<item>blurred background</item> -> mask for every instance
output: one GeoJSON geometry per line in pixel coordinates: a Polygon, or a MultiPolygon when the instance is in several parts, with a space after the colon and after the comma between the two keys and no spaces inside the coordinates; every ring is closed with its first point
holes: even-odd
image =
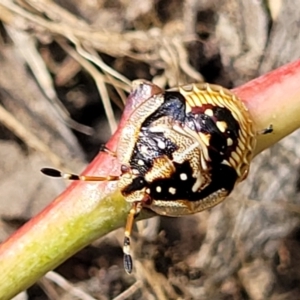
{"type": "MultiPolygon", "coordinates": [[[[300,0],[294,0],[209,0],[84,0],[56,0],[0,0],[0,241],[4,240],[15,230],[40,211],[64,189],[66,184],[63,180],[52,180],[40,174],[39,170],[46,165],[80,173],[99,151],[100,145],[106,142],[117,127],[132,80],[139,78],[151,80],[164,89],[185,83],[205,81],[232,88],[300,57],[300,0]]],[[[43,278],[29,290],[19,295],[19,299],[208,299],[217,300],[268,299],[277,300],[300,299],[300,177],[299,151],[300,133],[296,132],[257,157],[253,162],[249,176],[224,203],[208,211],[184,218],[155,218],[139,223],[133,247],[136,271],[131,277],[123,271],[121,245],[123,228],[90,245],[43,278]]]]}

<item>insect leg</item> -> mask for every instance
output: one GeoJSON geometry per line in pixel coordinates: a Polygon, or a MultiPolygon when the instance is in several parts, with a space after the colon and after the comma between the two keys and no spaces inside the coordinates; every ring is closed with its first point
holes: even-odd
{"type": "Polygon", "coordinates": [[[105,144],[102,144],[100,147],[100,151],[104,152],[114,157],[115,157],[117,156],[116,152],[113,151],[108,148],[107,148],[105,144]]]}
{"type": "Polygon", "coordinates": [[[141,209],[140,205],[141,206],[140,202],[134,202],[130,211],[128,215],[125,230],[125,234],[123,248],[124,257],[123,259],[124,267],[125,271],[129,274],[132,272],[133,266],[132,257],[130,253],[131,235],[134,219],[140,211],[141,209]]]}
{"type": "Polygon", "coordinates": [[[257,134],[258,135],[263,135],[268,134],[273,132],[273,126],[271,123],[268,127],[258,131],[257,134]]]}

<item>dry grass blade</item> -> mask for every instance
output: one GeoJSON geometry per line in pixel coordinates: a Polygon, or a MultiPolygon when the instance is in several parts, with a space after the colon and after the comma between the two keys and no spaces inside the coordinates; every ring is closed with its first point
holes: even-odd
{"type": "Polygon", "coordinates": [[[46,274],[45,277],[46,278],[51,281],[56,283],[59,286],[69,293],[71,295],[77,298],[84,300],[96,300],[95,298],[89,295],[80,289],[76,287],[75,287],[69,282],[61,276],[58,274],[52,271],[46,274]]]}
{"type": "Polygon", "coordinates": [[[35,41],[33,37],[26,33],[15,29],[9,26],[6,26],[6,29],[26,62],[31,70],[35,78],[39,84],[46,96],[51,102],[53,106],[58,114],[67,125],[76,130],[85,134],[90,135],[93,133],[93,129],[87,126],[80,124],[72,119],[71,120],[70,116],[68,112],[59,99],[54,88],[53,82],[51,77],[44,62],[36,48],[35,41]]]}
{"type": "MultiPolygon", "coordinates": [[[[47,14],[55,20],[50,24],[46,24],[47,21],[43,20],[37,15],[33,15],[8,1],[5,1],[5,6],[14,12],[48,29],[54,33],[58,33],[56,27],[58,24],[54,22],[59,19],[63,19],[65,23],[60,23],[61,30],[60,34],[64,36],[75,44],[77,51],[81,56],[97,65],[103,72],[108,74],[111,76],[110,83],[117,81],[123,82],[127,85],[126,90],[128,91],[131,83],[128,79],[104,63],[99,56],[96,55],[92,48],[88,53],[83,47],[84,39],[80,38],[72,28],[66,28],[69,26],[76,24],[80,29],[89,30],[88,25],[83,22],[85,21],[80,20],[79,25],[75,22],[77,18],[68,13],[66,18],[63,18],[66,12],[58,6],[52,3],[47,2],[48,7],[50,5],[51,9],[47,10],[47,14]]],[[[77,130],[91,135],[91,131],[86,127],[75,122],[69,118],[66,117],[67,112],[64,110],[59,102],[54,90],[52,81],[41,58],[40,57],[34,46],[34,41],[29,40],[31,47],[26,47],[25,50],[21,50],[27,62],[31,68],[41,86],[44,89],[45,93],[58,109],[64,120],[72,127],[77,130]],[[28,51],[35,56],[28,55],[28,51]]],[[[103,79],[95,67],[90,64],[89,67],[85,64],[95,81],[99,92],[101,96],[105,111],[111,131],[112,132],[116,131],[117,125],[110,102],[108,92],[103,79]]],[[[25,34],[18,34],[17,31],[11,30],[12,36],[18,35],[16,38],[16,44],[25,34]]],[[[44,7],[34,6],[40,10],[45,9],[44,7]]],[[[80,64],[83,64],[82,59],[80,64]]]]}
{"type": "Polygon", "coordinates": [[[22,140],[30,147],[34,149],[43,153],[53,164],[59,168],[64,168],[64,164],[58,156],[54,153],[53,153],[51,149],[38,138],[25,128],[22,123],[21,123],[11,114],[2,106],[0,104],[0,122],[9,129],[17,136],[22,140]]]}
{"type": "MultiPolygon", "coordinates": [[[[179,28],[174,32],[170,32],[158,29],[148,31],[128,31],[121,34],[102,30],[93,31],[83,19],[78,19],[76,24],[76,17],[67,12],[62,8],[47,0],[44,5],[38,5],[39,10],[48,16],[50,20],[28,11],[8,0],[3,0],[2,3],[6,8],[25,19],[27,22],[35,24],[55,35],[63,36],[76,45],[78,53],[98,66],[103,72],[108,74],[126,84],[130,85],[130,81],[125,77],[112,68],[101,61],[101,59],[92,54],[96,50],[114,57],[129,57],[149,64],[152,68],[156,69],[165,68],[164,72],[169,86],[174,86],[186,81],[185,77],[189,78],[193,81],[202,81],[202,77],[189,63],[187,54],[184,45],[183,36],[184,32],[179,28]]],[[[105,93],[102,87],[102,92],[105,93]]]]}
{"type": "Polygon", "coordinates": [[[94,77],[97,71],[97,77],[101,78],[102,81],[106,83],[112,83],[115,88],[118,88],[129,93],[131,89],[131,82],[119,73],[112,69],[104,63],[97,56],[97,58],[86,52],[81,48],[83,52],[76,51],[70,46],[62,39],[56,39],[56,40],[64,50],[84,68],[94,77]],[[93,62],[100,67],[99,63],[101,63],[101,67],[106,74],[101,74],[89,61],[93,62]],[[106,72],[107,68],[114,72],[106,72]],[[84,57],[87,58],[88,59],[84,59],[84,57]]]}
{"type": "MultiPolygon", "coordinates": [[[[115,132],[117,125],[109,98],[107,89],[103,80],[103,77],[100,77],[97,69],[90,65],[89,69],[94,79],[100,94],[104,107],[107,118],[111,131],[111,133],[115,132]]],[[[79,42],[72,40],[75,42],[76,48],[79,54],[89,60],[93,62],[111,75],[113,75],[130,85],[130,82],[123,76],[109,67],[98,57],[89,53],[83,49],[79,42]]]]}
{"type": "Polygon", "coordinates": [[[176,38],[173,39],[173,44],[177,52],[179,65],[182,71],[197,82],[203,82],[204,80],[203,76],[192,67],[188,61],[189,61],[188,55],[186,50],[181,41],[180,41],[176,38]]]}
{"type": "MultiPolygon", "coordinates": [[[[84,21],[80,20],[75,24],[80,26],[63,22],[57,22],[57,19],[64,19],[58,17],[53,21],[34,14],[15,4],[9,0],[2,0],[1,5],[15,14],[25,19],[24,21],[30,22],[52,33],[60,36],[64,36],[70,40],[74,40],[76,38],[83,42],[85,41],[96,49],[102,52],[113,56],[120,57],[125,55],[134,56],[134,53],[131,52],[131,40],[140,37],[140,32],[125,36],[118,33],[115,33],[103,31],[95,31],[84,25],[84,21]]],[[[150,39],[143,34],[144,42],[150,39]]],[[[60,11],[65,11],[64,9],[60,8],[60,11]]],[[[16,26],[19,24],[13,24],[16,26]]]]}
{"type": "MultiPolygon", "coordinates": [[[[112,84],[116,89],[120,91],[124,91],[129,92],[130,90],[129,86],[119,81],[107,74],[106,75],[99,73],[97,69],[87,60],[82,57],[74,48],[67,44],[65,40],[61,39],[57,38],[59,39],[56,39],[57,42],[68,55],[78,62],[86,71],[90,73],[96,83],[97,87],[98,86],[97,81],[100,80],[103,82],[112,84]]],[[[123,106],[122,106],[118,103],[115,104],[119,106],[119,107],[123,109],[123,106]]],[[[126,99],[125,95],[122,95],[122,99],[126,99]]]]}
{"type": "Polygon", "coordinates": [[[167,79],[167,83],[168,81],[171,86],[177,86],[179,85],[181,81],[179,69],[179,64],[178,62],[176,53],[173,48],[166,39],[162,39],[163,48],[162,46],[159,52],[160,56],[164,62],[166,64],[164,73],[167,79]]]}
{"type": "Polygon", "coordinates": [[[118,297],[113,298],[113,300],[123,300],[127,299],[132,296],[135,292],[143,286],[142,281],[138,280],[135,283],[122,293],[117,296],[118,297]]]}
{"type": "Polygon", "coordinates": [[[19,293],[18,295],[11,299],[12,300],[28,300],[28,296],[26,292],[26,291],[19,293]]]}
{"type": "Polygon", "coordinates": [[[80,54],[88,60],[89,60],[99,67],[102,71],[114,77],[129,86],[131,85],[131,81],[129,80],[125,77],[103,62],[101,58],[100,57],[95,55],[95,52],[90,47],[90,52],[92,51],[94,52],[93,54],[90,53],[85,50],[83,48],[79,42],[80,41],[73,40],[74,43],[79,54],[80,54]]]}
{"type": "Polygon", "coordinates": [[[59,300],[60,298],[60,296],[58,292],[55,284],[51,281],[44,277],[43,277],[39,279],[38,283],[41,288],[45,293],[49,299],[50,300],[59,300]]]}
{"type": "Polygon", "coordinates": [[[156,271],[152,261],[151,261],[146,260],[142,263],[138,261],[135,261],[136,269],[136,277],[140,279],[139,280],[147,282],[153,291],[155,295],[156,299],[164,300],[171,299],[176,299],[178,295],[168,281],[168,280],[163,274],[159,273],[156,271]]]}

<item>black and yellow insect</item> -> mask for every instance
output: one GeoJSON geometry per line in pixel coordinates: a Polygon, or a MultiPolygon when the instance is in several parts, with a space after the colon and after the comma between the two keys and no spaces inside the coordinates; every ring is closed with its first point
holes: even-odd
{"type": "Polygon", "coordinates": [[[124,263],[125,269],[128,273],[132,273],[132,259],[130,253],[130,236],[135,216],[145,207],[161,215],[178,217],[184,215],[193,214],[214,206],[224,200],[234,188],[235,184],[246,178],[256,141],[256,132],[247,109],[239,98],[228,90],[216,85],[203,83],[186,85],[154,95],[145,101],[132,112],[121,134],[116,154],[107,149],[105,150],[118,158],[121,164],[120,175],[103,177],[80,176],[73,174],[65,174],[55,170],[46,168],[41,171],[50,176],[62,177],[73,180],[118,180],[118,186],[126,201],[132,203],[132,207],[129,213],[125,230],[124,249],[124,263]]]}

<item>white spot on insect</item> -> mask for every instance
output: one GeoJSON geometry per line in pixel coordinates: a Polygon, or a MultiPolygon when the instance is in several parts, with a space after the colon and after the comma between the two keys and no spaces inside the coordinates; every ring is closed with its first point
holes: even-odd
{"type": "Polygon", "coordinates": [[[162,190],[161,186],[157,186],[156,188],[156,192],[160,193],[162,190]]]}
{"type": "Polygon", "coordinates": [[[188,178],[187,174],[185,173],[181,173],[180,175],[180,179],[183,181],[187,180],[188,178]]]}
{"type": "Polygon", "coordinates": [[[164,132],[164,128],[163,128],[159,126],[153,126],[155,127],[150,127],[149,130],[150,132],[155,133],[163,133],[164,132]]]}
{"type": "MultiPolygon", "coordinates": [[[[140,174],[138,170],[137,169],[133,169],[132,168],[131,173],[135,175],[139,175],[140,174]]],[[[130,176],[131,178],[131,175],[130,176]]]]}
{"type": "Polygon", "coordinates": [[[205,114],[212,117],[214,114],[213,115],[213,110],[211,109],[206,109],[204,113],[205,114]]]}
{"type": "Polygon", "coordinates": [[[144,165],[144,161],[140,159],[138,161],[138,165],[143,166],[144,165]]]}
{"type": "Polygon", "coordinates": [[[231,138],[227,138],[227,146],[232,146],[233,144],[233,140],[231,138]]]}
{"type": "Polygon", "coordinates": [[[140,152],[146,154],[148,154],[148,150],[147,146],[143,145],[140,147],[140,152]]]}
{"type": "Polygon", "coordinates": [[[218,121],[217,120],[216,125],[221,132],[224,133],[226,131],[227,127],[227,123],[223,121],[218,121]]]}
{"type": "Polygon", "coordinates": [[[149,188],[148,188],[144,191],[148,194],[150,194],[150,192],[151,192],[149,188]]]}
{"type": "Polygon", "coordinates": [[[175,195],[176,193],[176,189],[174,187],[170,187],[168,190],[170,194],[175,195]]]}
{"type": "Polygon", "coordinates": [[[224,160],[220,163],[224,165],[230,166],[229,162],[226,160],[224,160]]]}
{"type": "Polygon", "coordinates": [[[165,149],[166,147],[166,145],[163,141],[159,140],[157,142],[157,146],[161,149],[165,149]]]}

